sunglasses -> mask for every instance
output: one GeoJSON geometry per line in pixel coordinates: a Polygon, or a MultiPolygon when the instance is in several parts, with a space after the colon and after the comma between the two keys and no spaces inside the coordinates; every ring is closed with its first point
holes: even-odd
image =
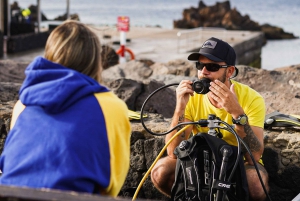
{"type": "Polygon", "coordinates": [[[207,70],[211,72],[216,72],[221,68],[226,68],[230,66],[226,65],[221,65],[214,63],[208,63],[196,62],[196,68],[201,71],[202,71],[205,66],[207,70]]]}

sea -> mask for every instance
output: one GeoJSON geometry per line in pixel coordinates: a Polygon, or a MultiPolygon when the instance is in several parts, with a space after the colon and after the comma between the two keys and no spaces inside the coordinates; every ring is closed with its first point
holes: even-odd
{"type": "MultiPolygon", "coordinates": [[[[50,20],[65,13],[67,8],[68,1],[71,14],[78,13],[81,22],[89,24],[114,26],[116,25],[118,16],[128,16],[130,19],[130,26],[159,26],[168,29],[173,29],[173,20],[177,20],[182,19],[182,13],[184,9],[192,7],[198,7],[199,0],[64,0],[40,0],[41,9],[44,15],[50,20]]],[[[235,8],[243,15],[248,15],[250,19],[257,22],[261,25],[265,23],[282,28],[286,32],[292,33],[296,36],[300,37],[300,0],[230,0],[231,8],[235,8]]],[[[300,64],[300,39],[278,40],[269,40],[266,45],[262,48],[262,69],[272,70],[276,68],[300,64]]],[[[37,0],[19,0],[18,2],[21,7],[25,8],[31,5],[36,5],[37,0]]],[[[213,0],[202,0],[208,6],[214,5],[218,2],[224,2],[213,0]]]]}

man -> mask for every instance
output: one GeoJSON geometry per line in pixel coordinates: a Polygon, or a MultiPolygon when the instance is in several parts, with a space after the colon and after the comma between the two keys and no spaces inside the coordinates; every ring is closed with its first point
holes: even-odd
{"type": "MultiPolygon", "coordinates": [[[[265,114],[265,108],[264,99],[254,90],[247,86],[232,80],[237,70],[235,66],[236,55],[234,49],[227,43],[216,38],[209,38],[200,49],[199,53],[193,53],[188,56],[188,60],[196,61],[196,67],[198,70],[198,78],[208,78],[211,80],[209,89],[211,90],[206,94],[195,94],[192,88],[192,81],[188,80],[182,80],[176,90],[176,106],[170,127],[173,127],[182,122],[197,121],[201,119],[207,119],[208,114],[214,114],[222,120],[235,127],[237,133],[249,147],[256,162],[265,185],[267,189],[268,175],[262,164],[261,157],[264,149],[263,140],[263,126],[265,114]]],[[[151,179],[156,188],[166,195],[170,195],[175,176],[176,157],[173,152],[176,147],[192,132],[196,134],[199,132],[207,132],[207,128],[194,126],[190,126],[181,135],[174,139],[167,149],[168,156],[159,160],[151,172],[151,179]]],[[[253,200],[264,200],[266,196],[261,185],[252,160],[247,152],[243,150],[245,161],[245,166],[249,189],[250,198],[253,200]]],[[[237,145],[234,135],[226,131],[222,131],[224,141],[232,145],[237,145]]],[[[168,142],[177,131],[176,130],[166,135],[165,141],[168,142]]]]}

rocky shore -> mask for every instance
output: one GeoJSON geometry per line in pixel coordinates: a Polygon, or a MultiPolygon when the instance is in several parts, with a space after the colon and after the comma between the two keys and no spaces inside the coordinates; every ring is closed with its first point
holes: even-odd
{"type": "Polygon", "coordinates": [[[298,38],[291,33],[285,32],[282,28],[267,24],[260,25],[260,24],[250,19],[248,15],[243,16],[236,8],[231,9],[230,1],[218,2],[212,6],[207,6],[204,1],[200,0],[197,8],[193,7],[189,8],[183,10],[182,19],[173,21],[174,28],[182,28],[189,29],[187,28],[206,27],[221,27],[230,30],[241,30],[260,31],[264,32],[266,40],[275,39],[291,39],[298,38]]]}
{"type": "MultiPolygon", "coordinates": [[[[103,83],[118,95],[121,99],[125,101],[129,109],[139,111],[148,95],[158,88],[166,84],[174,83],[178,83],[183,79],[193,79],[197,76],[193,63],[183,60],[176,60],[165,63],[154,63],[150,61],[144,60],[142,61],[133,61],[123,64],[118,64],[108,68],[103,71],[103,83]]],[[[300,128],[276,128],[272,130],[264,130],[265,151],[263,157],[265,165],[270,177],[270,195],[273,201],[292,200],[300,191],[300,167],[300,128]]],[[[300,65],[296,65],[276,69],[271,71],[245,66],[238,66],[240,73],[235,79],[250,86],[262,94],[265,99],[267,114],[276,111],[286,114],[296,114],[300,115],[300,83],[298,78],[300,71],[300,65]]],[[[164,145],[164,136],[153,136],[146,131],[139,120],[132,120],[131,151],[131,158],[130,169],[127,178],[120,194],[120,197],[132,197],[141,180],[161,150],[164,145]]],[[[4,142],[9,131],[9,127],[12,108],[18,97],[18,91],[24,78],[24,70],[28,63],[24,62],[17,62],[9,60],[0,60],[0,151],[2,151],[4,142]]],[[[168,130],[170,121],[175,105],[175,98],[174,87],[169,87],[151,98],[145,107],[145,113],[149,116],[145,119],[145,125],[153,132],[162,133],[168,130]]],[[[169,200],[164,196],[155,189],[152,184],[149,175],[140,191],[138,198],[161,200],[169,200]]]]}

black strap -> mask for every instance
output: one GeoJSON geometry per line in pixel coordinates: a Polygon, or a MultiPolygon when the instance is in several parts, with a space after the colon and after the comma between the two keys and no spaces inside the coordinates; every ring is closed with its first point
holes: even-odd
{"type": "Polygon", "coordinates": [[[234,154],[228,159],[226,177],[225,181],[219,181],[219,177],[220,165],[222,158],[219,154],[220,147],[225,144],[228,145],[225,141],[207,134],[199,134],[189,139],[187,145],[184,149],[177,147],[174,152],[178,159],[177,160],[175,175],[175,181],[172,188],[171,195],[171,201],[208,201],[213,199],[213,195],[218,190],[224,191],[230,201],[248,201],[248,188],[242,156],[239,160],[239,164],[233,177],[231,182],[227,182],[236,158],[237,148],[232,146],[234,154]],[[232,184],[236,182],[236,186],[232,184]],[[206,172],[208,176],[205,177],[206,172]]]}

